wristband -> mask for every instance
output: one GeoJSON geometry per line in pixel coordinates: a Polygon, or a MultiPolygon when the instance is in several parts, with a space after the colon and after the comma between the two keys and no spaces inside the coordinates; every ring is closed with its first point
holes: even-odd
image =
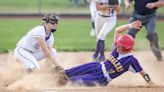
{"type": "Polygon", "coordinates": [[[148,74],[146,74],[142,77],[145,79],[146,82],[152,81],[151,80],[148,74]]]}

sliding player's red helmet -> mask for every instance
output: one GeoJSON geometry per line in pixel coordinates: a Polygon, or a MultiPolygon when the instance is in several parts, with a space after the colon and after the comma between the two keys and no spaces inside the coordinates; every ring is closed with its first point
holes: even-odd
{"type": "Polygon", "coordinates": [[[125,35],[122,35],[119,37],[118,38],[116,41],[116,44],[120,46],[122,46],[122,51],[125,52],[129,52],[133,49],[134,45],[134,38],[131,36],[127,34],[123,34],[125,35]]]}

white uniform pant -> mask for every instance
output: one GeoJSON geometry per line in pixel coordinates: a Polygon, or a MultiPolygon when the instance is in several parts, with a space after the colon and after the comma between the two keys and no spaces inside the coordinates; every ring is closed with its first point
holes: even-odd
{"type": "MultiPolygon", "coordinates": [[[[28,69],[40,69],[40,67],[38,63],[39,60],[40,62],[40,60],[45,58],[44,53],[41,51],[40,51],[33,53],[22,48],[18,47],[17,47],[14,52],[14,58],[20,62],[23,66],[23,67],[25,70],[28,69]]],[[[53,56],[56,57],[57,54],[56,49],[53,48],[52,51],[53,56]]]]}
{"type": "Polygon", "coordinates": [[[116,16],[106,17],[102,17],[102,16],[97,14],[96,18],[95,19],[95,25],[96,35],[97,39],[104,40],[105,40],[106,37],[109,32],[112,31],[116,24],[116,20],[117,20],[116,16]]]}

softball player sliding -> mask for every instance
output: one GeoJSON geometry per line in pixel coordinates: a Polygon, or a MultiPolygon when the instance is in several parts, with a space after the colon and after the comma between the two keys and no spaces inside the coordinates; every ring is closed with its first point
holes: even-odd
{"type": "Polygon", "coordinates": [[[110,55],[108,59],[104,62],[93,62],[81,65],[64,71],[69,78],[69,80],[73,82],[73,83],[85,85],[89,86],[93,86],[98,84],[104,86],[108,84],[112,79],[116,78],[127,71],[131,71],[135,73],[138,72],[139,72],[148,83],[152,84],[152,82],[149,76],[143,69],[140,65],[137,59],[132,55],[131,50],[133,49],[134,43],[134,38],[127,34],[125,34],[121,35],[122,32],[131,28],[139,29],[141,27],[141,23],[140,21],[136,21],[130,24],[124,25],[120,27],[116,28],[115,35],[114,33],[115,48],[110,55]]]}
{"type": "Polygon", "coordinates": [[[58,19],[58,18],[54,13],[51,13],[47,14],[42,18],[43,22],[42,24],[34,28],[25,35],[17,44],[17,46],[14,53],[15,57],[15,59],[19,61],[19,62],[23,64],[24,69],[29,72],[31,72],[35,70],[39,70],[40,68],[39,64],[38,66],[38,61],[39,61],[44,58],[48,59],[47,60],[50,64],[54,64],[57,68],[58,65],[55,60],[56,55],[57,53],[55,48],[53,48],[54,41],[53,32],[55,32],[57,27],[58,19]]]}
{"type": "Polygon", "coordinates": [[[94,52],[92,59],[93,57],[93,61],[98,61],[96,60],[103,61],[105,60],[104,50],[105,44],[105,39],[108,33],[112,31],[112,30],[115,26],[117,18],[116,17],[118,11],[119,13],[120,7],[118,4],[114,5],[110,5],[109,1],[107,0],[95,0],[96,3],[97,13],[95,20],[95,30],[97,39],[97,43],[95,53],[94,52]]]}

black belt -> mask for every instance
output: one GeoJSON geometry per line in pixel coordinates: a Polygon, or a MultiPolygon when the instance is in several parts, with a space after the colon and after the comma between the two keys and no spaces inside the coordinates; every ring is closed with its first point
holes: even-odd
{"type": "Polygon", "coordinates": [[[98,14],[99,16],[104,17],[112,17],[110,16],[98,14]]]}

